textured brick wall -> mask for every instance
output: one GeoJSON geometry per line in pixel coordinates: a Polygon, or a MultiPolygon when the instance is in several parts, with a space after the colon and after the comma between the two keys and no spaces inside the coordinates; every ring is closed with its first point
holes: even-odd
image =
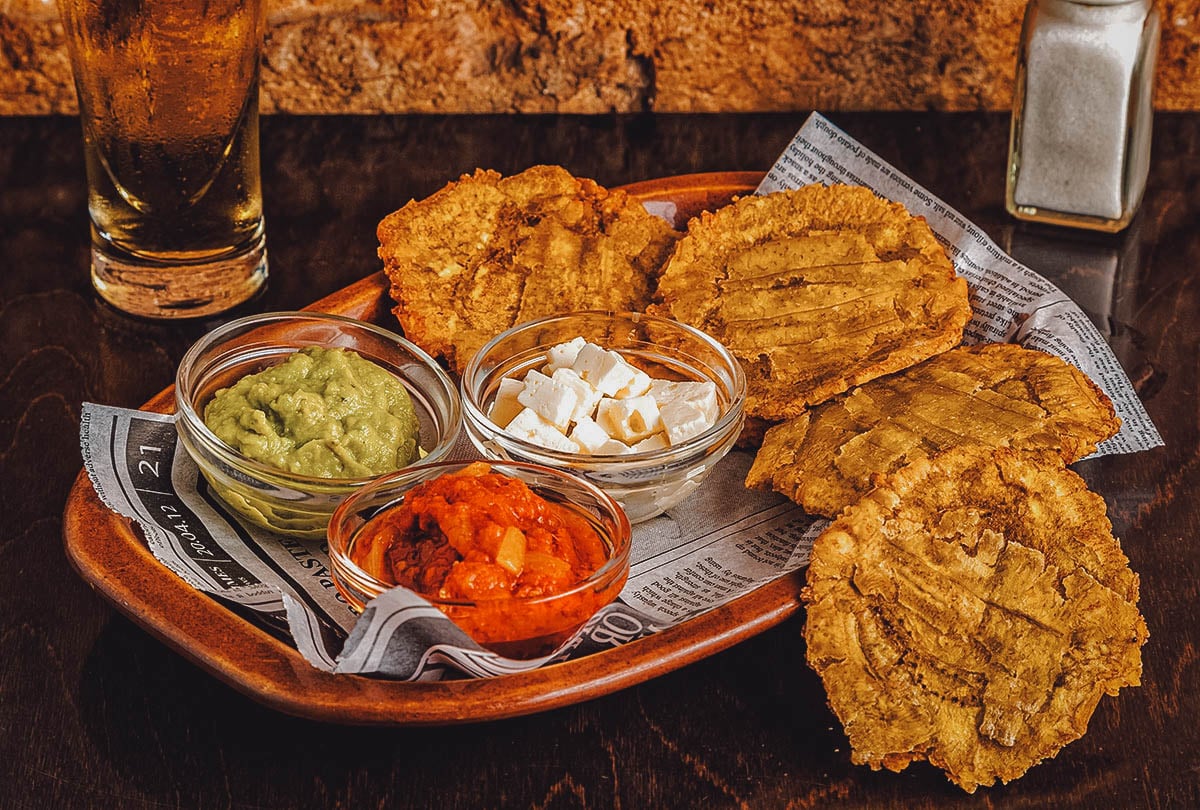
{"type": "MultiPolygon", "coordinates": [[[[513,2],[465,2],[461,0],[267,0],[269,21],[262,86],[264,111],[295,113],[378,112],[600,112],[654,110],[659,112],[882,109],[1003,110],[1010,107],[1014,57],[1025,0],[954,0],[906,2],[883,0],[646,0],[517,0],[513,2]]],[[[73,113],[74,95],[55,5],[44,0],[0,0],[0,114],[73,113]]],[[[1158,0],[1164,23],[1155,102],[1160,110],[1200,110],[1200,0],[1158,0]]]]}

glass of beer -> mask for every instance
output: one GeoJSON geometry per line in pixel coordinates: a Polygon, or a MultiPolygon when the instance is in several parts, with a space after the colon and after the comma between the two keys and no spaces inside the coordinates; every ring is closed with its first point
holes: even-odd
{"type": "Polygon", "coordinates": [[[100,296],[124,312],[151,318],[201,317],[224,311],[252,297],[266,283],[267,267],[259,162],[258,79],[265,18],[263,0],[58,0],[73,67],[84,137],[91,230],[91,277],[100,296]]]}

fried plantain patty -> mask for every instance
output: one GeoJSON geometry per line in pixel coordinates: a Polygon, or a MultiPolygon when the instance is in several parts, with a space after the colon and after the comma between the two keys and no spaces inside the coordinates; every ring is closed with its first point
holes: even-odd
{"type": "Polygon", "coordinates": [[[773,421],[787,419],[853,385],[906,367],[958,344],[970,315],[966,282],[959,278],[925,221],[862,187],[813,185],[765,196],[747,197],[691,221],[659,280],[655,311],[708,332],[729,347],[745,367],[749,386],[747,416],[773,421]]]}
{"type": "Polygon", "coordinates": [[[424,200],[413,201],[383,219],[378,226],[379,252],[396,302],[395,313],[407,337],[460,373],[476,350],[493,337],[519,322],[575,310],[594,309],[643,311],[649,303],[652,283],[679,234],[621,191],[609,191],[590,180],[576,178],[559,166],[536,166],[510,177],[482,169],[451,183],[424,200]]]}
{"type": "Polygon", "coordinates": [[[812,514],[833,517],[868,491],[873,476],[893,472],[913,461],[959,445],[973,445],[1056,451],[1068,464],[1094,451],[1098,443],[1117,433],[1120,423],[1107,396],[1079,370],[1050,354],[1010,344],[987,344],[953,349],[896,374],[875,379],[768,430],[745,482],[749,488],[772,488],[790,498],[812,514]]]}
{"type": "Polygon", "coordinates": [[[902,468],[848,509],[814,543],[805,592],[807,659],[824,683],[830,705],[850,738],[854,763],[900,771],[913,761],[928,760],[966,791],[1020,777],[1027,769],[1082,735],[1101,696],[1141,682],[1141,648],[1149,634],[1137,607],[1138,581],[1111,530],[1103,501],[1054,454],[961,447],[902,468]]]}

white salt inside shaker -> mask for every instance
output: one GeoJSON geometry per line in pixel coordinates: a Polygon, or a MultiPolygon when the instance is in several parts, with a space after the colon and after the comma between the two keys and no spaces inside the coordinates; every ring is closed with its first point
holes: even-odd
{"type": "Polygon", "coordinates": [[[1006,200],[1008,210],[1018,218],[1110,231],[1120,230],[1128,224],[1141,201],[1149,166],[1152,87],[1159,32],[1159,17],[1149,0],[1092,0],[1088,4],[1071,0],[1032,0],[1027,6],[1017,69],[1006,200]]]}

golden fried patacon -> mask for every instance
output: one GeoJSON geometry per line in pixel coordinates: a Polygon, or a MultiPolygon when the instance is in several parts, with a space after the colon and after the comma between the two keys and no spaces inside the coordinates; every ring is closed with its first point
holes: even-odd
{"type": "Polygon", "coordinates": [[[984,344],[953,349],[898,373],[868,382],[768,430],[745,482],[749,488],[774,488],[813,514],[833,517],[868,491],[873,475],[890,473],[915,460],[960,445],[970,445],[1056,451],[1068,464],[1094,451],[1098,443],[1117,433],[1120,423],[1107,396],[1082,372],[1054,355],[1012,344],[984,344]]]}
{"type": "Polygon", "coordinates": [[[906,367],[958,344],[970,315],[966,283],[956,272],[925,221],[863,187],[814,185],[763,196],[747,197],[691,221],[658,282],[656,311],[704,330],[724,343],[741,360],[748,377],[747,415],[776,422],[799,415],[806,405],[818,403],[854,385],[906,367]]]}
{"type": "Polygon", "coordinates": [[[383,219],[378,226],[379,254],[391,283],[397,318],[410,339],[461,373],[475,351],[493,337],[515,324],[540,317],[581,309],[642,310],[649,304],[652,282],[679,234],[621,191],[609,191],[590,180],[577,178],[558,166],[536,166],[510,177],[482,169],[451,183],[424,200],[413,201],[383,219]]]}
{"type": "Polygon", "coordinates": [[[815,541],[802,598],[807,605],[806,635],[808,662],[823,680],[830,705],[844,726],[855,763],[899,771],[915,760],[928,760],[966,791],[1013,779],[1082,735],[1101,696],[1141,682],[1141,651],[1149,632],[1137,607],[1138,581],[1111,530],[1103,501],[1054,454],[960,448],[914,463],[892,475],[830,525],[815,541]]]}

